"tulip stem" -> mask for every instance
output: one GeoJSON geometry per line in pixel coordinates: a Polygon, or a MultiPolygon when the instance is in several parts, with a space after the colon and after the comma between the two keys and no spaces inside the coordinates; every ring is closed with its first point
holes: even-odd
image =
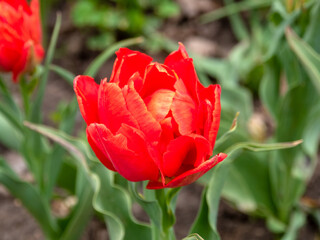
{"type": "Polygon", "coordinates": [[[26,80],[23,75],[20,81],[19,84],[20,82],[20,89],[22,97],[24,110],[25,114],[25,118],[28,118],[29,114],[30,105],[29,102],[29,95],[27,87],[28,88],[26,81],[26,80]]]}

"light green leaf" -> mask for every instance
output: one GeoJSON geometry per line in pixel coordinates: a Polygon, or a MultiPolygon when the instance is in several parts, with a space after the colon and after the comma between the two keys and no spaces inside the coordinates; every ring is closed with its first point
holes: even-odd
{"type": "Polygon", "coordinates": [[[131,209],[132,203],[129,194],[121,188],[115,185],[113,181],[114,177],[114,173],[104,167],[101,163],[97,163],[94,169],[95,174],[93,174],[93,181],[95,188],[95,192],[93,201],[93,205],[96,211],[102,213],[104,217],[107,224],[111,240],[130,240],[151,239],[151,231],[150,226],[137,222],[132,215],[131,209]]]}
{"type": "Polygon", "coordinates": [[[306,221],[306,214],[301,210],[295,210],[292,215],[291,217],[289,226],[285,234],[281,239],[282,240],[293,240],[297,239],[300,228],[302,228],[304,225],[306,221]]]}
{"type": "Polygon", "coordinates": [[[191,234],[185,238],[181,239],[184,240],[204,240],[199,234],[195,233],[191,234]]]}
{"type": "Polygon", "coordinates": [[[273,143],[265,143],[267,144],[262,143],[248,142],[244,142],[238,143],[232,146],[225,151],[227,153],[226,154],[230,155],[235,151],[241,149],[245,149],[256,152],[264,151],[268,151],[282,149],[291,148],[296,146],[302,143],[302,140],[298,140],[296,141],[291,142],[273,143]]]}
{"type": "Polygon", "coordinates": [[[301,39],[289,28],[286,31],[286,36],[291,48],[295,53],[303,64],[319,94],[320,94],[320,55],[316,52],[305,42],[301,39]]]}

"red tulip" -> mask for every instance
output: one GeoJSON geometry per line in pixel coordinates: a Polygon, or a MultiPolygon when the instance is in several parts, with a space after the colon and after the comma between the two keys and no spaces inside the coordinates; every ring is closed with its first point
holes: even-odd
{"type": "Polygon", "coordinates": [[[26,0],[0,0],[0,71],[11,72],[13,73],[13,81],[17,82],[19,78],[20,74],[32,71],[35,65],[41,62],[44,55],[44,51],[41,44],[41,27],[39,13],[39,4],[38,0],[32,0],[29,6],[26,0]]]}
{"type": "Polygon", "coordinates": [[[75,78],[74,87],[82,115],[88,126],[87,131],[88,141],[99,160],[109,169],[117,172],[130,181],[140,181],[149,180],[147,188],[154,189],[183,186],[192,183],[221,161],[226,158],[226,154],[222,153],[210,158],[212,153],[220,122],[220,94],[221,90],[219,85],[211,85],[207,88],[203,87],[197,77],[192,60],[181,43],[179,50],[172,53],[167,57],[164,64],[152,62],[152,58],[139,52],[123,48],[118,51],[112,74],[109,83],[106,78],[101,81],[100,85],[96,84],[93,78],[86,76],[79,76],[75,78]]]}

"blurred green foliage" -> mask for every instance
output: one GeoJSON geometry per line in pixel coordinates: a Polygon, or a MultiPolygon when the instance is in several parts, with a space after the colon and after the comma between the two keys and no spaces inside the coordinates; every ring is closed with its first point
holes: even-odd
{"type": "MultiPolygon", "coordinates": [[[[309,0],[267,0],[261,1],[247,0],[238,2],[231,0],[225,0],[225,7],[204,15],[200,19],[204,22],[214,21],[227,16],[230,22],[235,35],[239,41],[226,59],[203,59],[199,62],[198,72],[201,79],[207,81],[209,77],[215,78],[222,86],[222,114],[220,134],[227,131],[235,113],[240,110],[239,125],[237,130],[226,144],[230,146],[239,141],[251,141],[258,140],[265,143],[291,141],[303,139],[303,143],[295,148],[264,153],[251,153],[247,151],[239,151],[233,156],[228,178],[221,193],[234,207],[243,212],[265,218],[268,228],[283,239],[296,239],[299,230],[306,222],[306,217],[308,213],[312,212],[311,216],[315,216],[316,209],[305,211],[305,207],[301,203],[301,199],[305,192],[307,184],[315,170],[319,150],[320,130],[319,125],[320,117],[319,113],[320,105],[320,30],[318,26],[320,17],[320,2],[309,0]],[[239,13],[243,11],[247,11],[245,20],[239,13]],[[262,121],[255,120],[258,114],[262,121]],[[255,108],[258,102],[260,109],[255,108]]],[[[226,146],[221,146],[214,151],[218,152],[226,146]]]]}
{"type": "Polygon", "coordinates": [[[178,15],[180,10],[177,4],[171,0],[129,0],[110,0],[106,1],[102,0],[80,0],[75,2],[73,7],[71,16],[73,21],[76,26],[82,29],[89,29],[95,33],[89,38],[87,43],[89,47],[94,50],[100,50],[105,48],[120,38],[139,36],[145,36],[150,37],[161,25],[164,19],[178,15]]]}

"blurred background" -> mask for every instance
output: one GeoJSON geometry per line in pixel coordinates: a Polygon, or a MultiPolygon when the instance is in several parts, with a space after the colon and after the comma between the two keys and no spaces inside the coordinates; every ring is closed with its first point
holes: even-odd
{"type": "MultiPolygon", "coordinates": [[[[222,115],[219,136],[228,131],[237,112],[240,112],[237,129],[226,143],[216,148],[215,153],[239,141],[266,143],[305,140],[300,146],[293,149],[261,153],[253,153],[244,150],[233,155],[231,168],[222,192],[223,197],[218,214],[218,230],[222,239],[320,239],[320,168],[319,164],[320,106],[320,1],[315,0],[112,0],[41,0],[41,9],[45,46],[47,46],[55,22],[57,11],[62,13],[62,24],[55,56],[54,63],[78,75],[105,49],[118,41],[135,37],[144,37],[144,43],[129,48],[145,52],[153,57],[154,61],[162,62],[168,53],[178,48],[178,42],[182,42],[193,59],[200,81],[205,85],[219,83],[222,87],[222,115]]],[[[0,239],[43,239],[43,235],[35,222],[21,206],[4,188],[0,188],[0,239]]],[[[44,103],[45,120],[48,125],[57,126],[64,110],[74,95],[72,87],[57,74],[51,73],[44,103]]],[[[178,240],[186,236],[197,214],[203,183],[211,177],[210,173],[198,182],[184,188],[178,198],[176,232],[178,240]]],[[[82,239],[98,240],[108,239],[105,225],[95,216],[86,229],[82,239]]],[[[6,156],[15,170],[25,179],[31,177],[17,154],[0,145],[0,153],[6,156]]],[[[65,197],[63,201],[52,202],[53,211],[58,215],[69,211],[71,198],[65,197]]],[[[95,77],[96,81],[111,75],[115,56],[106,62],[95,77]]],[[[147,216],[136,204],[133,211],[137,219],[145,221],[147,216]]],[[[83,129],[83,120],[79,114],[78,129],[83,129]]]]}

